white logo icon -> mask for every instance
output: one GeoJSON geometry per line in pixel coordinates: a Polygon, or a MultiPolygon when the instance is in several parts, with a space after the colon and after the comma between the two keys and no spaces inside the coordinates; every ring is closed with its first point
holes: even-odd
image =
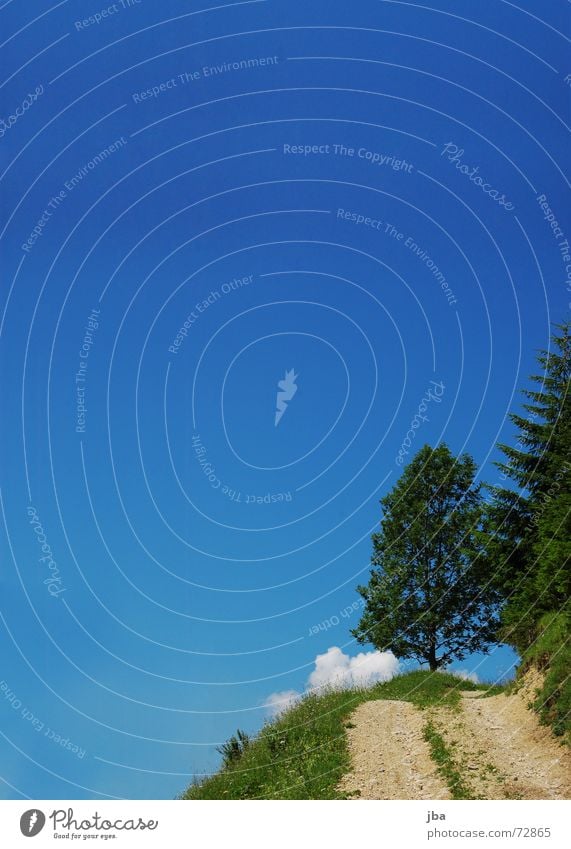
{"type": "Polygon", "coordinates": [[[20,828],[23,835],[27,837],[35,837],[44,827],[46,818],[42,811],[33,809],[25,812],[20,819],[20,828]]]}
{"type": "Polygon", "coordinates": [[[294,369],[285,372],[285,376],[283,380],[278,381],[278,391],[276,400],[275,427],[277,427],[287,408],[288,404],[293,398],[298,389],[296,382],[298,375],[295,374],[294,369]]]}

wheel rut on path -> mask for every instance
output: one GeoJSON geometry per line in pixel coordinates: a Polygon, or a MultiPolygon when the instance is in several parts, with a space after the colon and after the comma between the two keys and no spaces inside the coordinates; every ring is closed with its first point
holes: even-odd
{"type": "Polygon", "coordinates": [[[527,707],[529,693],[525,688],[519,693],[486,697],[480,692],[463,693],[457,709],[446,706],[419,709],[405,701],[376,700],[363,703],[355,710],[347,724],[348,743],[352,769],[340,782],[338,789],[348,799],[449,799],[453,796],[430,753],[430,748],[423,735],[428,722],[444,741],[453,768],[460,777],[468,798],[493,799],[571,799],[571,753],[547,728],[540,725],[536,714],[527,707]]]}

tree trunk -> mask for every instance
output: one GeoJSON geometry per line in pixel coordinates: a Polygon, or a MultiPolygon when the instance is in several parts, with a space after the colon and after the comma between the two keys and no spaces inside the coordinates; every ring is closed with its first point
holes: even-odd
{"type": "Polygon", "coordinates": [[[430,671],[435,672],[438,668],[438,663],[436,657],[436,645],[437,644],[433,643],[429,645],[428,657],[429,667],[430,671]]]}

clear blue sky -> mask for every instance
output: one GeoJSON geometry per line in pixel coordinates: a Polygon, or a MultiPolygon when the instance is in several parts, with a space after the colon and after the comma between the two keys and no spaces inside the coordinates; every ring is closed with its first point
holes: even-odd
{"type": "MultiPolygon", "coordinates": [[[[2,307],[0,357],[4,401],[0,445],[3,513],[0,795],[7,798],[172,798],[196,774],[217,767],[215,747],[239,726],[254,732],[266,717],[264,702],[271,692],[303,689],[317,655],[335,644],[352,656],[359,651],[348,631],[357,621],[340,617],[369,573],[370,533],[379,525],[379,499],[398,478],[396,458],[431,381],[445,384],[442,398],[432,401],[410,449],[441,440],[476,457],[482,480],[497,481],[495,443],[514,437],[506,414],[519,405],[517,390],[535,368],[535,353],[568,309],[563,241],[571,236],[567,129],[570,119],[569,4],[434,1],[429,8],[411,3],[265,0],[227,5],[177,1],[128,3],[7,1],[0,8],[3,60],[0,118],[2,307]],[[275,425],[278,384],[292,368],[296,387],[281,418],[275,425]],[[311,636],[312,627],[333,617],[340,623],[311,636]]],[[[514,654],[504,648],[459,664],[490,680],[511,674],[514,654]]]]}

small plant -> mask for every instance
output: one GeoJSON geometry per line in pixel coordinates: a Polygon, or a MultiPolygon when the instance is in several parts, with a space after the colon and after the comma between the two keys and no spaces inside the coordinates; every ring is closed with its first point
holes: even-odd
{"type": "Polygon", "coordinates": [[[239,728],[234,736],[233,734],[226,742],[216,748],[217,752],[222,755],[223,761],[223,766],[227,767],[241,759],[251,742],[249,735],[239,728]]]}

